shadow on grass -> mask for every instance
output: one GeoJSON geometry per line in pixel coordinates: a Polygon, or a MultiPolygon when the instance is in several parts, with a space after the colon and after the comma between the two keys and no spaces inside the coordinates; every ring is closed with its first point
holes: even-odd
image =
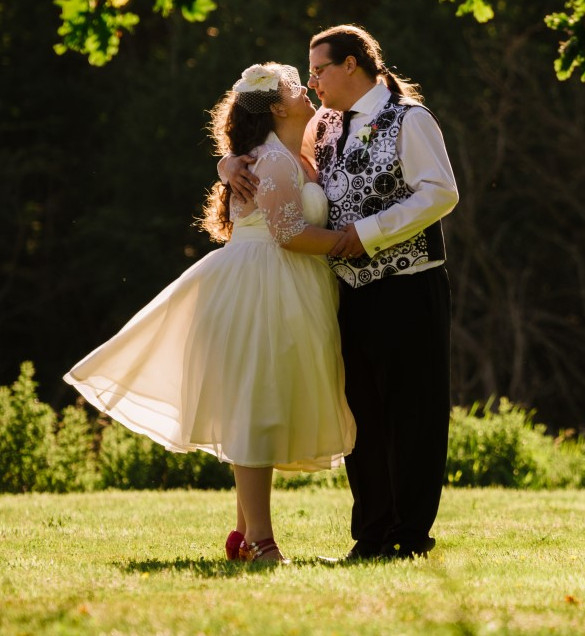
{"type": "MultiPolygon", "coordinates": [[[[162,560],[156,559],[136,560],[132,559],[125,562],[113,562],[112,564],[126,574],[141,573],[152,574],[162,572],[189,572],[196,576],[204,578],[223,578],[238,577],[245,573],[265,574],[281,567],[332,567],[316,558],[306,559],[294,559],[287,566],[277,562],[265,561],[259,561],[252,563],[236,561],[228,561],[224,559],[199,559],[177,558],[173,560],[162,560]]],[[[339,566],[357,565],[361,562],[337,564],[339,566]]]]}
{"type": "Polygon", "coordinates": [[[132,559],[126,562],[116,562],[112,563],[123,572],[128,574],[137,573],[145,573],[152,574],[162,572],[189,572],[196,576],[206,578],[223,578],[236,577],[240,575],[246,567],[245,563],[227,561],[224,559],[207,559],[203,558],[197,559],[181,558],[177,558],[173,560],[162,560],[156,559],[136,560],[132,559]]]}

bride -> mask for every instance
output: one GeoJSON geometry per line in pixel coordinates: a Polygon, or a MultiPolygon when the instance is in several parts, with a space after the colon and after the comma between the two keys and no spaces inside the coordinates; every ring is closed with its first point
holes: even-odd
{"type": "Polygon", "coordinates": [[[137,433],[142,433],[174,452],[204,450],[234,465],[237,501],[237,524],[225,543],[228,559],[284,561],[273,535],[270,500],[273,467],[283,470],[318,470],[337,466],[355,443],[355,424],[344,394],[344,375],[337,322],[337,285],[325,257],[343,233],[325,229],[328,201],[316,182],[313,167],[300,155],[303,132],[315,111],[294,67],[269,63],[250,67],[212,111],[212,134],[219,153],[250,154],[257,158],[252,170],[260,181],[255,198],[247,203],[236,200],[220,182],[215,185],[207,200],[202,224],[215,240],[227,243],[193,265],[142,309],[115,336],[75,365],[64,379],[75,387],[91,404],[137,433]]]}

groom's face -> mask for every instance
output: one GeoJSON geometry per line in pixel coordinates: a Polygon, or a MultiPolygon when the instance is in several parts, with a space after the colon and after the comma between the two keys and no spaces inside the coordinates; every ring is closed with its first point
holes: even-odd
{"type": "Polygon", "coordinates": [[[345,83],[347,76],[344,64],[334,64],[330,56],[330,47],[328,43],[324,43],[317,46],[310,50],[309,56],[310,74],[310,78],[307,84],[309,88],[314,89],[323,106],[337,110],[344,110],[352,105],[345,104],[347,100],[345,83]]]}

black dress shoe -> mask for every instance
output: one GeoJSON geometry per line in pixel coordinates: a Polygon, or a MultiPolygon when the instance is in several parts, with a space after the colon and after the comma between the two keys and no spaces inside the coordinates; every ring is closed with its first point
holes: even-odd
{"type": "Polygon", "coordinates": [[[414,544],[402,543],[388,543],[384,544],[381,550],[381,557],[387,559],[411,559],[418,557],[428,558],[428,554],[435,546],[436,542],[434,538],[429,537],[421,542],[414,544]]]}
{"type": "Polygon", "coordinates": [[[344,559],[348,561],[364,559],[372,559],[381,556],[381,550],[380,545],[370,542],[358,540],[348,553],[344,559]]]}
{"type": "Polygon", "coordinates": [[[358,541],[344,557],[338,558],[319,556],[317,557],[319,561],[332,565],[339,564],[349,564],[357,562],[361,560],[371,560],[379,558],[381,555],[381,551],[379,545],[363,541],[358,541]]]}

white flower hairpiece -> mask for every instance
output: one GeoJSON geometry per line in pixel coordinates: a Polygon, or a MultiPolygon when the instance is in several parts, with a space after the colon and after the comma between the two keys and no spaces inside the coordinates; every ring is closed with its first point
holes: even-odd
{"type": "Polygon", "coordinates": [[[242,73],[242,77],[233,85],[233,90],[241,93],[246,92],[278,90],[279,82],[281,78],[281,71],[277,66],[270,68],[257,64],[248,68],[242,73]]]}

